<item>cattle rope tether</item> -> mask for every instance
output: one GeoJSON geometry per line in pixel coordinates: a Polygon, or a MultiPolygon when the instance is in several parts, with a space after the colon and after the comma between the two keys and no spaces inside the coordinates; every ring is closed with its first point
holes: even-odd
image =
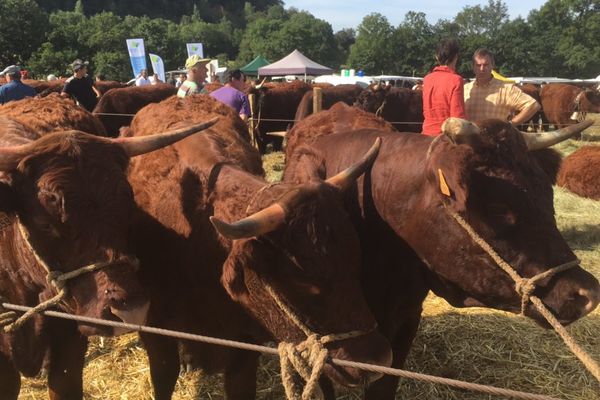
{"type": "Polygon", "coordinates": [[[521,301],[521,314],[523,314],[528,301],[531,301],[538,310],[561,337],[570,350],[574,353],[595,378],[600,382],[600,367],[596,361],[579,346],[562,325],[546,307],[540,299],[532,294],[535,289],[535,285],[538,281],[549,277],[578,265],[580,261],[576,259],[560,265],[529,278],[522,278],[511,265],[504,261],[486,241],[478,235],[468,222],[455,212],[451,210],[444,204],[447,211],[469,235],[494,261],[501,268],[515,281],[515,290],[522,296],[521,301]]]}
{"type": "Polygon", "coordinates": [[[286,342],[281,342],[278,346],[278,351],[280,358],[282,382],[288,399],[293,400],[309,400],[315,397],[319,399],[324,398],[318,382],[328,356],[328,351],[324,346],[324,344],[365,335],[373,331],[375,327],[369,330],[358,330],[337,334],[320,335],[315,333],[306,325],[300,319],[286,304],[269,284],[265,282],[265,287],[267,291],[284,314],[307,336],[306,340],[296,345],[286,342]],[[303,390],[297,387],[294,377],[296,372],[306,383],[303,390]]]}
{"type": "Polygon", "coordinates": [[[385,98],[382,102],[381,106],[375,111],[375,116],[380,117],[382,113],[387,100],[385,98]]]}
{"type": "MultiPolygon", "coordinates": [[[[8,314],[0,314],[0,326],[4,326],[4,332],[11,332],[19,328],[34,315],[46,310],[60,303],[66,297],[68,289],[66,284],[68,280],[75,278],[83,274],[91,272],[113,265],[120,260],[93,263],[65,273],[56,270],[52,270],[35,249],[33,245],[27,228],[21,222],[17,217],[17,225],[29,251],[31,252],[36,260],[47,272],[47,282],[54,287],[59,292],[55,296],[41,303],[29,310],[11,323],[12,319],[8,314]]],[[[137,259],[130,261],[137,263],[137,259]]]]}

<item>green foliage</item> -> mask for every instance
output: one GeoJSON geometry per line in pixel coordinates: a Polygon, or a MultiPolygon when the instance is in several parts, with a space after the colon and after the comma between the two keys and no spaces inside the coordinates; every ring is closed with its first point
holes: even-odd
{"type": "Polygon", "coordinates": [[[26,67],[25,61],[29,59],[32,53],[37,50],[44,40],[48,18],[47,14],[42,10],[38,6],[33,0],[0,0],[0,66],[6,66],[12,64],[20,64],[26,67]]]}
{"type": "Polygon", "coordinates": [[[373,13],[364,17],[358,28],[356,42],[350,47],[350,54],[348,58],[348,65],[357,70],[363,70],[367,74],[372,74],[376,75],[386,73],[393,70],[394,59],[397,55],[396,51],[391,45],[394,34],[394,30],[388,21],[386,17],[378,13],[373,13]]]}

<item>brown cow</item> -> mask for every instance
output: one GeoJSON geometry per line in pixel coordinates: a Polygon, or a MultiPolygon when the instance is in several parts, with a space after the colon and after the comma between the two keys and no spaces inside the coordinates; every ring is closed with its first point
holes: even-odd
{"type": "Polygon", "coordinates": [[[590,89],[584,89],[577,86],[565,84],[549,84],[542,87],[540,93],[543,112],[547,120],[556,127],[558,128],[574,124],[578,121],[572,118],[578,116],[573,113],[578,112],[580,118],[584,118],[586,112],[596,113],[600,112],[600,92],[590,89]]]}
{"type": "MultiPolygon", "coordinates": [[[[548,122],[542,110],[541,109],[533,115],[531,119],[520,126],[518,128],[523,131],[527,131],[529,125],[533,125],[534,130],[543,131],[545,126],[547,126],[548,122]]],[[[540,95],[541,85],[526,83],[518,86],[522,91],[528,95],[533,98],[541,105],[541,99],[540,95]]]]}
{"type": "Polygon", "coordinates": [[[374,113],[387,121],[391,122],[396,129],[403,132],[421,132],[423,119],[422,96],[422,91],[414,91],[410,89],[377,85],[365,90],[359,95],[357,101],[353,104],[362,110],[374,113]]]}
{"type": "MultiPolygon", "coordinates": [[[[288,160],[284,176],[286,181],[303,181],[331,176],[347,166],[377,137],[382,137],[381,151],[372,168],[347,199],[347,207],[359,233],[364,257],[362,272],[365,295],[381,329],[392,343],[395,367],[402,366],[419,325],[422,303],[428,291],[432,290],[455,307],[481,306],[516,312],[521,311],[521,296],[515,292],[515,283],[467,233],[455,218],[461,217],[522,277],[531,277],[561,264],[575,262],[576,258],[558,231],[554,217],[552,186],[546,175],[531,158],[528,150],[556,143],[557,138],[522,134],[508,123],[490,119],[475,124],[451,119],[444,124],[446,133],[436,138],[415,134],[400,134],[371,129],[322,136],[306,146],[298,146],[288,160]]],[[[600,300],[600,285],[592,275],[577,265],[536,285],[534,292],[561,322],[568,324],[592,312],[600,300]]],[[[370,386],[366,393],[366,399],[394,399],[398,378],[386,376],[370,386]]],[[[313,127],[308,118],[298,124],[290,134],[314,138],[313,127]]],[[[525,314],[543,325],[544,319],[530,303],[526,302],[525,314]]],[[[562,139],[590,125],[586,123],[555,133],[562,139]]]]}
{"type": "Polygon", "coordinates": [[[600,146],[583,146],[564,159],[557,178],[557,184],[580,196],[598,200],[600,200],[600,146]]]}
{"type": "Polygon", "coordinates": [[[267,83],[255,88],[251,88],[248,94],[255,94],[255,101],[254,114],[257,119],[256,124],[256,134],[258,146],[261,153],[265,153],[268,145],[272,145],[275,151],[281,150],[283,138],[267,135],[267,132],[275,132],[286,131],[293,123],[298,106],[304,94],[312,89],[311,84],[298,80],[291,82],[277,84],[267,83]]]}
{"type": "Polygon", "coordinates": [[[126,88],[128,84],[116,81],[97,81],[95,82],[94,83],[94,87],[99,91],[101,95],[103,95],[110,90],[114,89],[125,88],[126,88]]]}
{"type": "Polygon", "coordinates": [[[119,135],[119,129],[130,124],[134,115],[142,108],[151,103],[157,103],[175,94],[177,90],[174,86],[167,84],[160,84],[156,85],[134,86],[133,87],[119,88],[111,90],[101,97],[93,112],[99,119],[105,128],[108,136],[115,137],[119,135]],[[111,114],[123,114],[121,115],[109,115],[111,114]]]}
{"type": "MultiPolygon", "coordinates": [[[[151,156],[142,157],[132,164],[130,179],[138,203],[143,212],[135,230],[142,275],[151,296],[150,324],[230,339],[257,342],[272,340],[298,342],[306,339],[306,334],[277,306],[273,296],[280,297],[312,331],[319,335],[358,331],[354,337],[325,344],[332,356],[386,365],[391,362],[389,347],[383,337],[373,332],[374,322],[361,293],[358,274],[359,246],[355,233],[344,211],[339,187],[344,187],[369,165],[375,153],[360,163],[350,177],[335,177],[325,182],[305,184],[268,184],[248,167],[260,156],[239,134],[220,127],[221,122],[205,134],[151,156]],[[164,268],[165,262],[170,265],[168,272],[164,268]]],[[[225,371],[225,392],[228,399],[253,399],[256,387],[257,354],[199,343],[185,343],[185,352],[208,373],[225,371]]],[[[136,136],[175,125],[182,119],[203,119],[217,114],[236,122],[239,118],[232,109],[207,96],[193,96],[183,99],[173,98],[146,107],[137,114],[131,127],[136,136]]],[[[169,399],[178,376],[179,360],[176,341],[150,335],[142,335],[149,358],[156,399],[169,399]]],[[[375,377],[369,373],[327,365],[324,373],[342,383],[356,383],[375,377]]]]}
{"type": "Polygon", "coordinates": [[[0,106],[0,114],[20,122],[41,136],[54,131],[73,130],[77,130],[96,135],[103,136],[107,136],[104,128],[98,119],[82,107],[77,106],[73,100],[62,97],[56,93],[43,98],[26,98],[19,101],[13,101],[0,106]]]}
{"type": "MultiPolygon", "coordinates": [[[[0,296],[3,302],[21,305],[34,306],[66,290],[57,307],[72,314],[138,324],[144,323],[149,306],[147,298],[136,276],[138,264],[132,253],[128,236],[134,204],[132,191],[126,177],[129,158],[155,150],[188,136],[202,127],[150,137],[112,140],[77,131],[55,132],[40,137],[23,125],[3,117],[0,121],[0,219],[0,296]],[[96,269],[60,283],[61,275],[95,264],[96,269]]],[[[30,377],[37,374],[47,353],[49,398],[56,400],[79,399],[83,398],[82,373],[88,335],[112,335],[124,332],[108,327],[98,327],[34,314],[12,330],[0,334],[0,398],[8,400],[17,400],[20,388],[20,373],[30,377]]],[[[0,303],[1,324],[10,323],[15,318],[3,310],[0,303]]]]}
{"type": "MultiPolygon", "coordinates": [[[[321,92],[322,94],[322,109],[325,110],[331,108],[336,103],[340,101],[352,106],[359,95],[364,89],[358,85],[352,84],[342,84],[344,85],[331,86],[323,88],[321,92]]],[[[299,121],[313,113],[313,91],[308,91],[303,96],[298,106],[295,116],[295,121],[299,121]]]]}

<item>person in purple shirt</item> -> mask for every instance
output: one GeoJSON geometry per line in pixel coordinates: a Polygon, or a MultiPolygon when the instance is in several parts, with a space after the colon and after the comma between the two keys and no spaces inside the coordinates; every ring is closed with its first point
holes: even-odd
{"type": "Polygon", "coordinates": [[[226,84],[223,87],[212,92],[210,96],[223,103],[235,109],[235,110],[245,122],[250,114],[250,109],[248,99],[243,90],[244,90],[246,77],[239,69],[228,72],[226,84]]]}
{"type": "Polygon", "coordinates": [[[31,87],[21,82],[21,77],[20,68],[14,64],[5,68],[0,74],[0,76],[4,76],[7,82],[7,83],[0,87],[0,104],[4,104],[10,101],[20,100],[26,97],[34,97],[36,94],[35,90],[31,87]]]}

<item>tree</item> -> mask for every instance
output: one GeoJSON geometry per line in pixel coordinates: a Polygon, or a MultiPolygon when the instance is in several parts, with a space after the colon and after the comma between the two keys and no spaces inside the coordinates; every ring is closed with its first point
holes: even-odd
{"type": "Polygon", "coordinates": [[[337,62],[334,64],[344,68],[348,67],[345,64],[350,52],[351,45],[355,43],[356,39],[356,34],[355,30],[350,28],[346,28],[339,31],[334,34],[334,38],[337,48],[338,55],[337,62]]]}
{"type": "Polygon", "coordinates": [[[394,37],[393,41],[396,54],[394,71],[404,75],[424,75],[428,73],[434,64],[434,53],[436,42],[432,27],[428,22],[424,13],[411,12],[406,14],[404,19],[394,33],[394,37]]]}
{"type": "Polygon", "coordinates": [[[37,50],[44,41],[45,35],[45,30],[48,24],[48,15],[32,0],[0,0],[0,65],[4,66],[14,64],[20,64],[24,67],[24,62],[29,59],[32,53],[37,50]]]}
{"type": "Polygon", "coordinates": [[[393,60],[397,53],[391,44],[394,30],[389,23],[386,17],[378,13],[373,13],[364,17],[358,28],[356,42],[350,47],[350,54],[348,58],[348,65],[356,69],[360,69],[364,71],[368,74],[374,74],[391,73],[394,65],[393,60]]]}

